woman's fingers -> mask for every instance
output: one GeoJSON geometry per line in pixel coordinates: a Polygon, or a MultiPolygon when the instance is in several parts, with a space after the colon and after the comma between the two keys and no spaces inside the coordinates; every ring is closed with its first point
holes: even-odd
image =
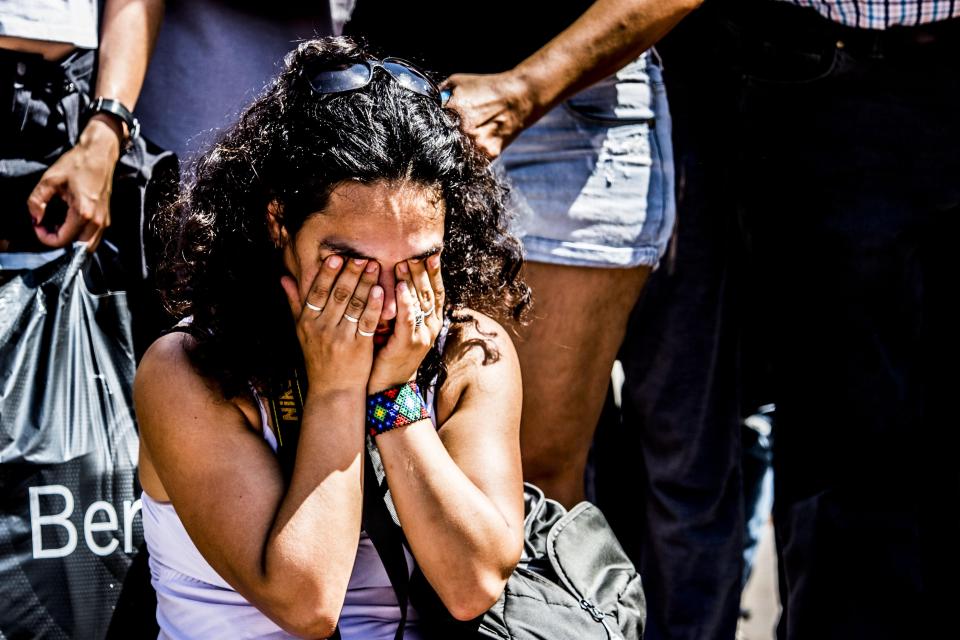
{"type": "Polygon", "coordinates": [[[371,339],[375,332],[378,324],[383,305],[383,289],[378,285],[374,285],[369,288],[369,293],[366,299],[366,304],[360,316],[357,326],[357,337],[360,339],[371,339]]]}
{"type": "MultiPolygon", "coordinates": [[[[429,308],[432,303],[433,296],[429,286],[429,281],[423,269],[422,261],[415,262],[411,260],[397,264],[397,278],[405,284],[407,292],[412,324],[412,331],[416,332],[426,324],[428,332],[434,332],[438,329],[425,321],[433,318],[432,312],[429,308]],[[423,310],[430,310],[431,314],[425,314],[423,310]],[[420,291],[420,287],[424,287],[424,291],[420,291]],[[427,300],[426,305],[423,300],[427,300]]],[[[401,316],[398,301],[398,320],[401,316]]]]}
{"type": "Polygon", "coordinates": [[[412,283],[419,301],[421,310],[426,314],[434,314],[436,301],[424,260],[409,260],[408,265],[412,283]]]}
{"type": "Polygon", "coordinates": [[[328,296],[324,307],[323,318],[332,325],[337,325],[344,321],[348,321],[356,325],[357,316],[352,316],[348,318],[344,315],[357,287],[368,261],[364,259],[348,259],[337,277],[328,296]]]}
{"type": "Polygon", "coordinates": [[[400,280],[396,286],[396,295],[397,313],[394,328],[394,335],[404,344],[410,340],[415,330],[416,310],[417,301],[411,292],[411,285],[409,285],[407,280],[400,280]]]}
{"type": "Polygon", "coordinates": [[[300,293],[295,279],[292,276],[286,275],[281,277],[281,285],[285,293],[294,318],[299,318],[303,308],[300,298],[300,293]]]}
{"type": "Polygon", "coordinates": [[[426,260],[426,269],[430,280],[435,302],[434,313],[437,318],[442,320],[444,312],[445,298],[445,292],[443,284],[440,265],[441,265],[441,258],[439,253],[429,256],[426,260]]]}
{"type": "Polygon", "coordinates": [[[414,294],[419,305],[419,309],[424,315],[424,323],[434,337],[438,334],[442,325],[444,298],[442,280],[440,274],[440,264],[439,255],[433,255],[424,260],[411,260],[407,262],[414,294]]]}
{"type": "Polygon", "coordinates": [[[368,304],[368,297],[372,286],[377,282],[379,275],[379,264],[374,261],[369,261],[365,266],[359,281],[347,305],[340,324],[342,326],[358,323],[368,304]]]}
{"type": "Polygon", "coordinates": [[[330,292],[344,260],[339,255],[331,255],[324,260],[311,285],[304,302],[302,311],[317,315],[324,309],[330,296],[330,292]]]}

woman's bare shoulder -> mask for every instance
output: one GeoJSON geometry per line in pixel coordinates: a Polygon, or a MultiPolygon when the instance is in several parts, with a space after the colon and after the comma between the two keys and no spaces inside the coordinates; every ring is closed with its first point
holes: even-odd
{"type": "Polygon", "coordinates": [[[156,393],[187,393],[194,388],[200,393],[211,393],[211,381],[200,374],[192,363],[189,352],[196,343],[196,339],[184,332],[172,332],[162,336],[152,343],[143,356],[137,368],[134,387],[135,398],[156,393]]]}
{"type": "Polygon", "coordinates": [[[520,386],[520,371],[516,351],[507,329],[490,316],[471,309],[464,309],[455,314],[451,322],[443,357],[448,376],[439,390],[438,399],[439,416],[442,423],[467,394],[497,395],[502,398],[512,397],[514,389],[519,394],[520,386]]]}
{"type": "Polygon", "coordinates": [[[486,366],[498,363],[502,360],[507,367],[517,359],[513,343],[507,329],[494,319],[486,314],[467,308],[456,313],[452,318],[444,351],[444,360],[448,367],[461,366],[467,367],[486,366]]]}
{"type": "Polygon", "coordinates": [[[204,412],[227,412],[235,415],[238,410],[247,417],[247,422],[258,414],[251,398],[245,396],[233,398],[225,397],[216,381],[200,372],[191,360],[190,351],[196,344],[196,339],[186,332],[171,332],[157,339],[147,350],[138,366],[134,386],[134,400],[140,422],[149,429],[152,425],[162,425],[168,422],[164,417],[177,415],[199,405],[204,406],[204,412]]]}

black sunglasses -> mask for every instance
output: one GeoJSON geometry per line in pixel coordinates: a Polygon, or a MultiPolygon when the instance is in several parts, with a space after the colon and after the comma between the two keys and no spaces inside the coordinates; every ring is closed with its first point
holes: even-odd
{"type": "Polygon", "coordinates": [[[309,82],[314,92],[321,95],[341,93],[359,89],[369,84],[372,80],[376,69],[382,69],[402,87],[408,90],[435,100],[443,107],[451,92],[441,90],[427,75],[412,64],[402,59],[390,57],[382,60],[366,59],[361,62],[351,63],[320,71],[311,77],[309,82]]]}

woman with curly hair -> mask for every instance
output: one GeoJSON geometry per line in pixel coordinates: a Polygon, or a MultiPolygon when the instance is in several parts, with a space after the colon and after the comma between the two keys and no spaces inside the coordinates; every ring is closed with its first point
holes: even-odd
{"type": "Polygon", "coordinates": [[[523,504],[518,435],[521,389],[516,353],[497,319],[522,317],[530,294],[519,276],[520,246],[505,230],[504,191],[428,78],[404,61],[374,59],[347,38],[306,41],[288,56],[284,72],[199,161],[179,206],[159,220],[166,299],[184,329],[158,339],[143,358],[135,383],[135,402],[140,426],[144,532],[148,545],[162,638],[286,637],[387,639],[427,637],[428,615],[400,604],[379,554],[364,530],[365,439],[372,436],[405,540],[406,569],[421,574],[454,619],[475,619],[495,602],[520,556],[523,536],[523,504]],[[286,467],[282,463],[292,432],[281,429],[288,407],[270,402],[284,392],[300,394],[298,444],[286,467]]]}

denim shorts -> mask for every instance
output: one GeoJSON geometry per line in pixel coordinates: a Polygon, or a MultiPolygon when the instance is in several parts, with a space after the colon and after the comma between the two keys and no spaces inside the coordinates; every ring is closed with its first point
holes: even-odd
{"type": "Polygon", "coordinates": [[[527,261],[577,266],[625,268],[656,265],[668,245],[675,218],[674,185],[670,119],[661,70],[653,54],[648,52],[618,72],[561,104],[520,135],[503,153],[497,164],[511,188],[511,206],[514,219],[512,231],[523,240],[527,261]]]}

